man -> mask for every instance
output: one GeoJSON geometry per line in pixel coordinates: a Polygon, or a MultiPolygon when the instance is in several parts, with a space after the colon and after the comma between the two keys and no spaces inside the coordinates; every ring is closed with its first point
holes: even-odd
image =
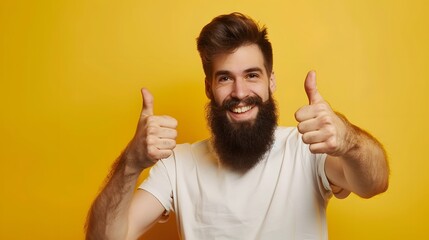
{"type": "Polygon", "coordinates": [[[147,89],[142,89],[143,108],[135,135],[125,150],[115,163],[104,188],[94,202],[88,217],[87,228],[87,239],[136,239],[155,223],[166,219],[171,211],[175,211],[180,235],[184,239],[327,239],[327,231],[325,211],[328,200],[333,194],[339,198],[345,198],[352,192],[364,198],[368,198],[385,191],[388,185],[388,168],[385,153],[378,141],[346,120],[344,116],[334,112],[317,90],[314,71],[310,71],[305,80],[305,90],[310,104],[296,111],[295,118],[299,123],[296,128],[278,127],[276,109],[272,94],[276,87],[271,46],[265,28],[261,28],[251,19],[239,13],[218,16],[203,28],[197,42],[205,74],[206,95],[210,99],[207,116],[212,133],[212,138],[198,143],[175,145],[177,121],[173,117],[153,115],[153,98],[147,89]],[[133,191],[141,170],[153,166],[149,176],[136,192],[133,191]]]}

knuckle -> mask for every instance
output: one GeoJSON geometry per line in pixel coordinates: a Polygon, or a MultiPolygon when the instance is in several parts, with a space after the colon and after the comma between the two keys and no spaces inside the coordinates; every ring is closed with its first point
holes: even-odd
{"type": "Polygon", "coordinates": [[[319,103],[314,105],[313,106],[314,111],[319,112],[323,111],[322,104],[319,103]]]}
{"type": "Polygon", "coordinates": [[[320,102],[322,103],[319,103],[321,108],[324,110],[328,110],[329,109],[329,105],[325,102],[320,102]]]}
{"type": "Polygon", "coordinates": [[[329,115],[324,115],[320,117],[320,120],[322,124],[327,125],[332,123],[332,120],[329,115]]]}
{"type": "Polygon", "coordinates": [[[173,129],[172,134],[172,139],[176,140],[175,139],[177,138],[178,134],[177,130],[173,129]]]}
{"type": "Polygon", "coordinates": [[[157,127],[151,125],[147,127],[147,135],[155,135],[157,131],[157,127]]]}
{"type": "Polygon", "coordinates": [[[318,153],[318,151],[316,147],[314,146],[316,145],[310,144],[309,147],[310,152],[314,154],[318,153]]]}
{"type": "Polygon", "coordinates": [[[169,151],[164,153],[162,158],[167,158],[171,156],[172,155],[172,151],[169,151]]]}
{"type": "Polygon", "coordinates": [[[146,140],[146,144],[149,146],[157,144],[156,143],[156,138],[152,136],[147,136],[146,140]]]}
{"type": "Polygon", "coordinates": [[[157,156],[159,151],[158,149],[154,147],[150,147],[149,149],[148,147],[147,154],[149,157],[150,158],[154,159],[158,159],[157,156]]]}
{"type": "Polygon", "coordinates": [[[304,110],[308,108],[305,107],[301,107],[301,108],[297,110],[294,114],[295,119],[298,121],[302,121],[303,119],[303,112],[306,111],[304,110]]]}
{"type": "Polygon", "coordinates": [[[147,116],[146,121],[146,122],[148,126],[152,126],[156,124],[157,123],[157,119],[156,116],[152,115],[151,116],[147,116]]]}
{"type": "Polygon", "coordinates": [[[299,121],[299,109],[298,111],[294,113],[294,116],[297,121],[299,121]]]}
{"type": "Polygon", "coordinates": [[[160,116],[165,123],[168,123],[168,126],[169,124],[172,128],[176,128],[178,124],[178,121],[174,118],[170,116],[166,115],[161,115],[163,116],[160,116]]]}
{"type": "Polygon", "coordinates": [[[176,145],[176,141],[174,140],[164,140],[163,143],[163,145],[167,148],[173,149],[176,145]]]}
{"type": "Polygon", "coordinates": [[[308,134],[303,134],[302,137],[303,142],[306,144],[310,144],[311,143],[310,138],[308,134]]]}
{"type": "Polygon", "coordinates": [[[329,151],[334,151],[337,147],[337,142],[335,138],[333,137],[332,137],[328,139],[326,143],[326,145],[329,151]]]}
{"type": "Polygon", "coordinates": [[[337,131],[336,128],[332,125],[330,125],[326,127],[326,129],[328,136],[329,136],[333,139],[331,140],[336,142],[337,131]]]}
{"type": "Polygon", "coordinates": [[[315,110],[318,112],[325,112],[329,110],[329,105],[327,105],[327,104],[323,102],[324,103],[319,103],[314,105],[315,110]]]}
{"type": "Polygon", "coordinates": [[[302,123],[300,123],[297,125],[297,129],[299,133],[303,134],[303,131],[302,127],[303,129],[302,123]]]}

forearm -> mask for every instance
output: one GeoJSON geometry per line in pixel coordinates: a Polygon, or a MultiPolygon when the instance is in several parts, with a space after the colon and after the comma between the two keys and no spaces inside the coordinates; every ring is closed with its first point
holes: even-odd
{"type": "Polygon", "coordinates": [[[152,166],[160,159],[168,158],[172,153],[176,145],[177,128],[177,120],[168,116],[157,116],[153,115],[153,97],[148,90],[143,88],[141,91],[143,99],[143,106],[135,134],[124,152],[118,159],[113,166],[111,172],[107,178],[105,186],[94,202],[89,212],[86,227],[86,239],[117,240],[123,240],[135,235],[142,229],[146,228],[155,221],[161,215],[164,210],[163,206],[150,194],[141,194],[140,201],[134,201],[134,208],[142,209],[147,213],[143,217],[134,219],[133,224],[129,224],[129,217],[133,217],[128,213],[133,199],[135,185],[142,170],[152,166]]]}
{"type": "Polygon", "coordinates": [[[86,227],[87,228],[86,239],[126,239],[128,228],[128,211],[136,184],[141,170],[137,168],[130,167],[128,158],[126,153],[123,153],[115,162],[110,173],[106,179],[105,186],[95,200],[89,212],[86,227]]]}
{"type": "Polygon", "coordinates": [[[367,132],[349,123],[341,114],[340,116],[347,125],[348,131],[347,141],[350,147],[348,149],[344,154],[339,157],[339,161],[342,161],[344,177],[349,186],[349,190],[364,198],[368,198],[387,190],[388,184],[389,170],[385,152],[381,144],[367,132]]]}

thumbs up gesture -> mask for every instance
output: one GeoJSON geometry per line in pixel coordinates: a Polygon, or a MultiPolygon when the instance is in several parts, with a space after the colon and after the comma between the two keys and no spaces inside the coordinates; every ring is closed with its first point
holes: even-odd
{"type": "Polygon", "coordinates": [[[348,151],[347,137],[348,129],[347,122],[343,120],[343,118],[337,115],[323,98],[317,89],[316,80],[316,75],[314,71],[310,71],[307,75],[304,86],[309,101],[309,105],[303,106],[295,113],[295,117],[298,122],[298,130],[302,135],[303,142],[310,145],[310,151],[313,153],[326,153],[335,156],[340,156],[348,151]]]}
{"type": "Polygon", "coordinates": [[[143,88],[141,92],[143,100],[143,106],[135,135],[129,144],[125,152],[128,159],[132,162],[131,166],[141,169],[146,168],[151,166],[161,159],[168,158],[171,154],[176,145],[177,129],[177,120],[169,116],[158,116],[154,115],[153,96],[147,89],[143,88]]]}

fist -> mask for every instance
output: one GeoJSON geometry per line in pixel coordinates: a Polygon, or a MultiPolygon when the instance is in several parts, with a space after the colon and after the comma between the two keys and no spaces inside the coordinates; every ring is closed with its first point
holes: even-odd
{"type": "Polygon", "coordinates": [[[310,71],[307,75],[304,85],[305,91],[308,98],[309,104],[300,108],[295,114],[295,117],[298,122],[298,130],[302,135],[302,139],[304,143],[309,144],[310,151],[313,153],[325,153],[330,155],[337,156],[344,154],[348,150],[347,143],[347,125],[344,120],[337,115],[323,98],[317,90],[316,79],[316,75],[314,71],[310,71]]]}
{"type": "Polygon", "coordinates": [[[157,116],[153,114],[153,97],[149,91],[143,88],[141,92],[143,100],[143,105],[136,132],[134,137],[127,148],[127,157],[132,161],[132,165],[141,168],[146,168],[151,166],[161,159],[168,158],[171,154],[176,145],[176,141],[177,133],[176,129],[178,124],[176,119],[169,116],[157,116]]]}

